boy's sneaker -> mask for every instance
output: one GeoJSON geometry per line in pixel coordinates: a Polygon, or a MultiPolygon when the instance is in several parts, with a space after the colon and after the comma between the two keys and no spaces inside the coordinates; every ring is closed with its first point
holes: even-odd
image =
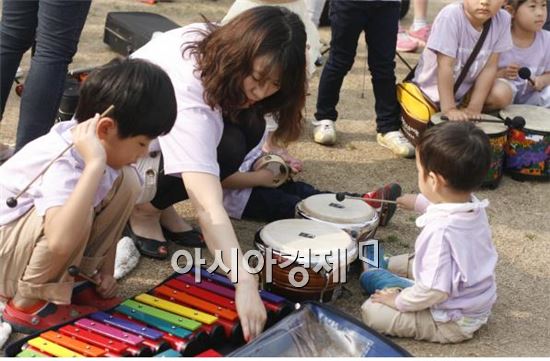
{"type": "Polygon", "coordinates": [[[431,25],[428,24],[416,30],[409,29],[408,34],[408,36],[412,39],[417,41],[420,46],[424,47],[426,44],[428,40],[430,33],[431,29],[431,25]]]}
{"type": "Polygon", "coordinates": [[[396,204],[390,203],[385,203],[374,201],[370,201],[371,198],[376,199],[381,199],[394,201],[401,196],[402,192],[401,186],[396,183],[390,183],[372,192],[364,194],[361,198],[364,198],[366,203],[377,210],[380,219],[379,224],[381,226],[387,225],[393,216],[397,208],[396,204]]]}
{"type": "Polygon", "coordinates": [[[399,25],[399,29],[396,46],[396,50],[399,52],[415,52],[418,47],[418,42],[410,37],[406,31],[400,26],[399,25]]]}
{"type": "Polygon", "coordinates": [[[13,306],[11,301],[7,303],[2,316],[3,320],[11,325],[14,331],[29,334],[44,330],[53,326],[70,321],[98,310],[92,307],[72,305],[58,305],[51,303],[45,303],[36,311],[28,313],[18,309],[13,306]]]}
{"type": "Polygon", "coordinates": [[[384,134],[380,133],[377,134],[377,141],[380,145],[389,149],[396,155],[407,158],[412,158],[415,154],[415,148],[402,133],[402,132],[398,130],[396,131],[392,131],[384,134]]]}
{"type": "Polygon", "coordinates": [[[335,121],[328,119],[318,120],[313,120],[312,123],[314,126],[313,132],[314,142],[325,145],[332,145],[336,143],[336,136],[335,121]]]}

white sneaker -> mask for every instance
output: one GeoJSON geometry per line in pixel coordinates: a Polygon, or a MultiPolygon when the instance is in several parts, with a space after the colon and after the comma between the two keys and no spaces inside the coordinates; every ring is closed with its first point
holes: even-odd
{"type": "Polygon", "coordinates": [[[415,156],[415,148],[402,133],[403,132],[399,131],[394,131],[388,132],[384,134],[380,133],[377,134],[377,140],[378,144],[391,150],[394,154],[402,157],[411,158],[415,156]]]}
{"type": "Polygon", "coordinates": [[[332,145],[336,143],[336,136],[335,121],[327,119],[317,121],[313,119],[312,123],[314,126],[313,134],[315,142],[320,144],[327,145],[332,145]]]}

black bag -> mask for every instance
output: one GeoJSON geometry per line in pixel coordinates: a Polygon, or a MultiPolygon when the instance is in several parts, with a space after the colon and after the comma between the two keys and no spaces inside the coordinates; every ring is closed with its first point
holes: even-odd
{"type": "Polygon", "coordinates": [[[177,23],[161,15],[145,12],[111,12],[107,14],[103,41],[111,47],[116,52],[124,56],[127,56],[147,43],[151,38],[155,32],[165,32],[180,27],[177,23]]]}

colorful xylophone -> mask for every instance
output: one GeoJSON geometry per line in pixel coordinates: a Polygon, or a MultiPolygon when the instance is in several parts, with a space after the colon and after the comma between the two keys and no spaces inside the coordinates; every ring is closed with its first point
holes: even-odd
{"type": "MultiPolygon", "coordinates": [[[[244,343],[242,331],[235,305],[235,288],[225,276],[207,273],[204,269],[200,270],[201,282],[195,282],[195,274],[198,270],[193,269],[190,274],[175,274],[148,292],[140,294],[105,312],[99,311],[70,322],[30,336],[7,347],[5,355],[21,357],[106,357],[141,356],[170,357],[177,356],[219,356],[222,350],[230,351],[244,343]]],[[[265,291],[259,292],[268,312],[268,327],[294,310],[286,299],[265,291]]]]}

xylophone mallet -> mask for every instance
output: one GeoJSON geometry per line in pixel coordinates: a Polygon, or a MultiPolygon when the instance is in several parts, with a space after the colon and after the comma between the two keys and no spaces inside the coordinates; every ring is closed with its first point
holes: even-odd
{"type": "MultiPolygon", "coordinates": [[[[38,173],[26,186],[13,197],[9,197],[6,201],[6,205],[10,208],[14,208],[18,205],[17,199],[29,189],[32,184],[50,168],[52,164],[67,152],[75,144],[70,143],[54,158],[45,166],[43,170],[38,173]]],[[[106,116],[114,110],[114,105],[110,105],[99,117],[102,118],[106,116]]]]}
{"type": "Polygon", "coordinates": [[[340,192],[335,194],[336,198],[336,200],[340,202],[344,201],[344,199],[351,199],[365,201],[370,201],[375,202],[386,203],[397,204],[397,202],[396,201],[381,199],[370,198],[366,198],[351,196],[347,195],[343,192],[340,192]]]}
{"type": "MultiPolygon", "coordinates": [[[[520,116],[516,116],[512,118],[507,117],[504,121],[494,119],[482,118],[478,119],[470,118],[469,121],[477,122],[492,123],[503,124],[508,127],[514,129],[523,129],[525,126],[526,122],[524,118],[520,116]]],[[[442,116],[441,119],[445,121],[447,121],[450,119],[446,116],[442,116]]]]}
{"type": "Polygon", "coordinates": [[[100,286],[100,284],[95,280],[93,278],[82,272],[80,270],[77,266],[73,265],[68,268],[68,272],[72,277],[76,277],[78,276],[88,281],[97,286],[100,286]]]}

